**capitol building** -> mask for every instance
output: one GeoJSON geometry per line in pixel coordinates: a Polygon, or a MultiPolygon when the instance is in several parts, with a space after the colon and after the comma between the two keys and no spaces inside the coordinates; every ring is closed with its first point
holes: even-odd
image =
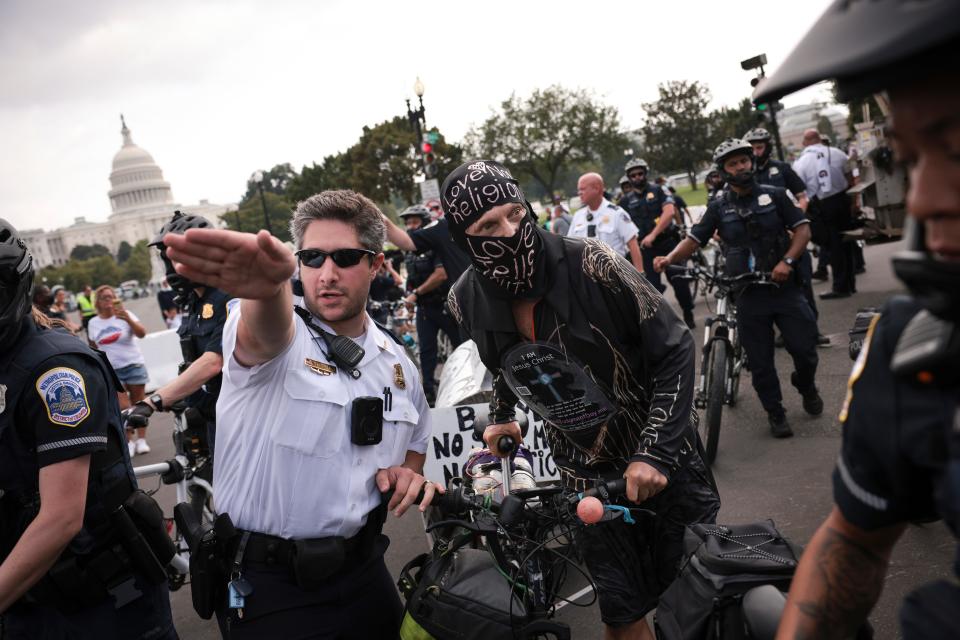
{"type": "MultiPolygon", "coordinates": [[[[72,225],[51,231],[37,229],[21,231],[21,236],[31,250],[37,270],[51,265],[60,266],[69,261],[71,251],[78,245],[104,245],[115,256],[123,240],[132,246],[142,240],[152,240],[160,228],[170,220],[175,210],[205,217],[218,227],[223,226],[222,215],[237,209],[237,204],[219,205],[203,200],[194,205],[182,205],[175,202],[169,182],[164,180],[162,171],[149,152],[134,144],[130,130],[121,115],[123,145],[114,156],[110,178],[111,188],[108,194],[112,210],[106,222],[90,222],[79,216],[72,225]]],[[[153,266],[153,281],[158,282],[163,276],[164,271],[156,251],[151,251],[153,266]]]]}

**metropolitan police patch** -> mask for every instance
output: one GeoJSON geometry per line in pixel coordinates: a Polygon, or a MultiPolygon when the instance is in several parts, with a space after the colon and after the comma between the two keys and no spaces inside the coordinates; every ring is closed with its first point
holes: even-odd
{"type": "Polygon", "coordinates": [[[76,370],[65,367],[59,367],[48,370],[36,380],[36,388],[46,407],[50,421],[63,426],[74,427],[80,424],[84,419],[90,415],[90,407],[86,396],[84,379],[76,370]]]}

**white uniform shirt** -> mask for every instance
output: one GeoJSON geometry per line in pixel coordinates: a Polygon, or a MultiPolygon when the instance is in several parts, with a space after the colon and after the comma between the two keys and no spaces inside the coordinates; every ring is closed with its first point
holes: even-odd
{"type": "Polygon", "coordinates": [[[794,170],[804,182],[806,186],[805,190],[809,199],[817,196],[821,200],[836,194],[846,191],[848,184],[845,175],[846,168],[849,160],[848,156],[840,150],[820,144],[815,144],[804,147],[800,156],[792,166],[794,170]],[[821,175],[821,171],[826,171],[828,175],[821,175]],[[822,187],[829,185],[826,189],[822,187]]]}
{"type": "MultiPolygon", "coordinates": [[[[341,370],[323,376],[305,365],[306,358],[329,364],[318,344],[324,343],[294,314],[295,336],[287,349],[271,361],[247,369],[234,358],[241,300],[232,300],[223,333],[223,382],[217,406],[216,464],[214,468],[215,503],[217,511],[228,513],[238,528],[294,539],[355,535],[382,500],[374,481],[377,470],[402,463],[408,450],[425,454],[431,429],[431,417],[416,368],[400,347],[367,317],[367,332],[357,340],[366,352],[358,367],[362,377],[356,380],[341,370]],[[371,446],[353,446],[349,432],[352,399],[362,396],[385,397],[385,387],[391,391],[384,409],[382,443],[371,446]]],[[[315,318],[314,323],[331,330],[315,318]]]]}
{"type": "Polygon", "coordinates": [[[585,206],[574,213],[573,220],[567,235],[571,237],[578,237],[583,238],[590,237],[589,228],[595,225],[595,237],[611,247],[615,252],[622,256],[627,253],[627,244],[630,240],[638,235],[638,229],[624,210],[604,199],[597,210],[591,210],[585,206]],[[587,219],[592,216],[592,220],[587,219]]]}

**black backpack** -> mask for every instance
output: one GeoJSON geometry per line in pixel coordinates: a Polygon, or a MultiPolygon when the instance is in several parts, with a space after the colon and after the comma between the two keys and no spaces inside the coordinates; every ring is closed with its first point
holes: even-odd
{"type": "Polygon", "coordinates": [[[684,562],[677,578],[660,597],[655,617],[658,638],[665,640],[740,640],[749,638],[740,606],[745,593],[758,586],[769,584],[783,591],[787,591],[801,554],[801,548],[783,537],[771,520],[745,525],[718,525],[698,524],[687,527],[684,536],[684,562]]]}

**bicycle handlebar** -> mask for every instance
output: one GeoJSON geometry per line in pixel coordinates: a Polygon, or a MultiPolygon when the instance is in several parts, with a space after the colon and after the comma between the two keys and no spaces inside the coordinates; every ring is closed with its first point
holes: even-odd
{"type": "Polygon", "coordinates": [[[699,278],[711,283],[727,288],[740,284],[759,284],[773,286],[780,286],[772,280],[772,271],[756,271],[748,272],[735,276],[718,276],[697,265],[690,267],[684,267],[676,265],[668,265],[664,271],[668,274],[678,278],[691,280],[699,278]]]}

